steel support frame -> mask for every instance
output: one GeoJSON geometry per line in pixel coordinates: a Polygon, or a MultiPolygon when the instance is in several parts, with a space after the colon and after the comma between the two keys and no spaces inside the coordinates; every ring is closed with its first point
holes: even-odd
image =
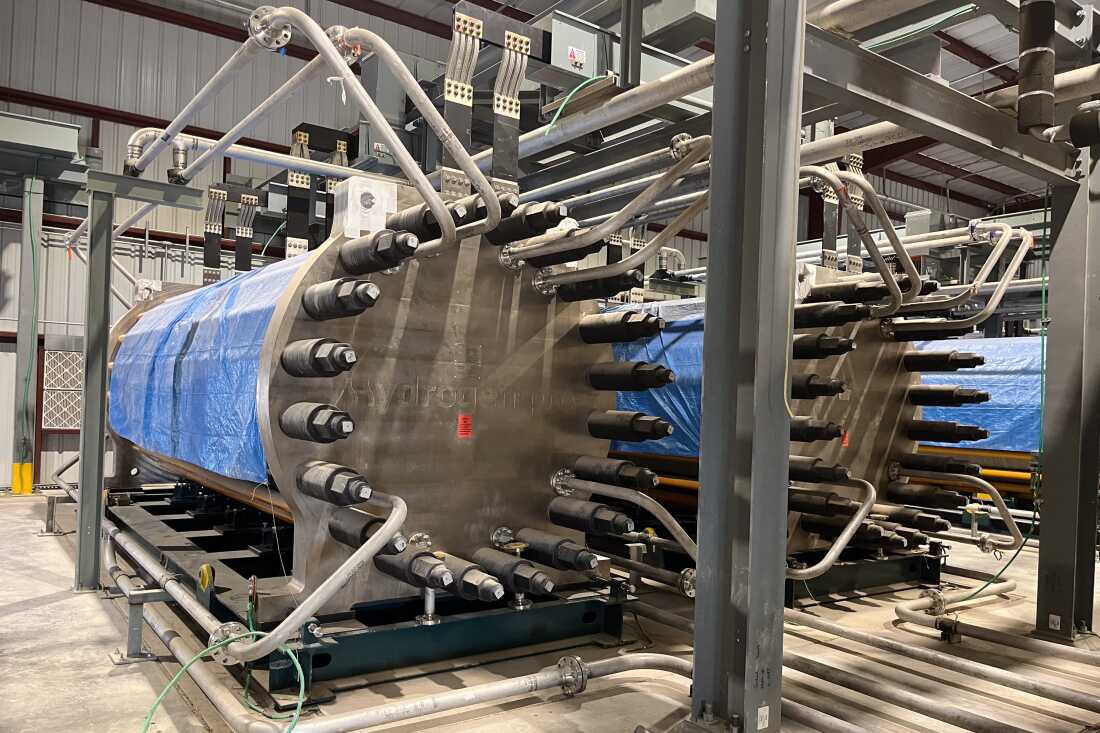
{"type": "Polygon", "coordinates": [[[44,195],[44,180],[40,177],[29,175],[24,178],[18,297],[19,307],[18,312],[13,422],[12,467],[12,494],[31,494],[33,490],[34,472],[39,447],[36,443],[36,428],[38,424],[38,312],[40,305],[37,296],[42,268],[39,264],[39,240],[42,234],[44,195]]]}
{"type": "Polygon", "coordinates": [[[79,480],[80,493],[78,506],[75,591],[97,591],[100,586],[100,538],[103,503],[104,456],[107,401],[107,355],[109,335],[111,259],[112,255],[115,197],[112,193],[89,188],[89,225],[86,288],[83,401],[81,418],[79,480]]]}
{"type": "Polygon", "coordinates": [[[704,380],[707,408],[703,416],[700,470],[701,491],[698,513],[699,556],[692,714],[684,729],[779,731],[780,721],[786,533],[786,498],[789,422],[784,396],[791,339],[789,310],[792,300],[794,249],[787,244],[796,238],[797,174],[802,88],[802,60],[805,0],[745,0],[718,4],[715,119],[723,121],[714,141],[712,187],[717,205],[711,208],[711,239],[724,245],[713,248],[708,259],[707,338],[704,350],[704,380]]]}
{"type": "Polygon", "coordinates": [[[1052,204],[1052,232],[1049,271],[1049,319],[1043,422],[1042,497],[1043,532],[1040,546],[1035,628],[1038,634],[1062,640],[1073,640],[1079,631],[1094,629],[1094,594],[1097,545],[1097,494],[1100,478],[1100,337],[1096,332],[1100,325],[1100,254],[1094,244],[1100,241],[1100,146],[1084,154],[1088,175],[1079,186],[1055,187],[1052,204]]]}
{"type": "Polygon", "coordinates": [[[949,144],[1055,185],[1072,185],[1076,182],[1065,173],[1070,161],[1060,148],[1018,133],[1014,118],[978,100],[950,88],[832,33],[811,25],[806,28],[804,89],[813,94],[899,125],[913,132],[949,144]]]}

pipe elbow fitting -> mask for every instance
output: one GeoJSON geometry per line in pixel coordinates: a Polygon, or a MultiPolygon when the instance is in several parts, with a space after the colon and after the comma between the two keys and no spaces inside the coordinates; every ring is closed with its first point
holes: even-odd
{"type": "Polygon", "coordinates": [[[275,51],[287,45],[291,37],[291,23],[284,21],[276,23],[272,16],[277,16],[278,10],[272,6],[261,6],[251,13],[248,23],[248,29],[250,37],[263,47],[275,51]]]}

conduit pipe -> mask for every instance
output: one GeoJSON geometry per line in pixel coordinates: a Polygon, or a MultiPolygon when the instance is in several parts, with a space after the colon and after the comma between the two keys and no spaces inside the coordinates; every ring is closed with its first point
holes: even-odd
{"type": "Polygon", "coordinates": [[[600,266],[558,273],[544,277],[541,272],[535,276],[534,285],[541,291],[557,288],[562,285],[616,276],[641,267],[654,256],[698,215],[709,206],[709,192],[698,199],[683,212],[678,215],[667,227],[657,234],[644,246],[617,262],[600,266]]]}
{"type": "Polygon", "coordinates": [[[1024,729],[1015,727],[961,708],[947,705],[941,700],[936,700],[899,688],[882,684],[881,680],[862,676],[786,651],[783,655],[784,666],[868,696],[876,700],[887,702],[975,733],[1029,733],[1024,729]]]}
{"type": "MultiPolygon", "coordinates": [[[[501,206],[496,192],[446,122],[417,80],[391,46],[378,35],[359,26],[343,32],[342,43],[356,48],[356,54],[360,46],[377,55],[389,68],[413,103],[461,170],[465,173],[480,196],[486,208],[486,219],[457,228],[457,238],[475,236],[495,229],[501,220],[501,206]]],[[[417,256],[431,255],[446,245],[446,238],[442,236],[440,243],[428,242],[418,247],[417,256]]]]}
{"type": "Polygon", "coordinates": [[[683,143],[682,159],[655,180],[633,200],[601,224],[590,228],[565,231],[558,229],[530,239],[519,245],[510,245],[502,248],[502,257],[513,262],[536,256],[543,256],[582,249],[598,242],[622,229],[632,218],[641,213],[654,203],[659,195],[670,187],[694,165],[710,154],[711,136],[700,136],[683,143]]]}
{"type": "Polygon", "coordinates": [[[883,21],[930,4],[934,0],[834,0],[817,7],[807,13],[807,22],[825,29],[851,34],[883,21]]]}
{"type": "MultiPolygon", "coordinates": [[[[689,206],[703,196],[706,192],[695,192],[657,201],[647,209],[646,213],[628,221],[624,228],[636,226],[653,221],[663,220],[675,215],[689,206]]],[[[616,214],[608,213],[581,220],[577,223],[582,227],[588,227],[595,226],[612,218],[616,214]]]]}
{"type": "Polygon", "coordinates": [[[698,548],[696,543],[668,511],[659,503],[644,493],[631,489],[569,477],[556,482],[554,488],[568,495],[579,491],[614,498],[634,504],[652,514],[669,532],[694,561],[698,561],[698,548]]]}
{"type": "Polygon", "coordinates": [[[1049,683],[960,657],[939,652],[919,646],[905,643],[886,637],[849,628],[803,612],[791,609],[784,609],[784,620],[812,628],[859,643],[933,665],[948,669],[1019,691],[1056,701],[1085,710],[1100,712],[1100,697],[1059,685],[1049,683]]]}
{"type": "Polygon", "coordinates": [[[980,538],[979,546],[985,553],[997,549],[1011,552],[1024,544],[1024,537],[998,489],[982,478],[965,474],[957,474],[909,469],[899,465],[897,471],[898,476],[935,480],[946,477],[954,481],[958,481],[990,496],[997,508],[1001,519],[1011,535],[1011,539],[985,535],[980,538]]]}
{"type": "MultiPolygon", "coordinates": [[[[559,202],[571,211],[588,205],[598,203],[604,200],[636,193],[643,190],[651,183],[660,178],[661,174],[626,181],[617,185],[601,188],[595,191],[563,200],[559,202]]],[[[693,178],[703,176],[710,176],[710,162],[697,163],[685,172],[683,179],[693,178]]]]}
{"type": "MultiPolygon", "coordinates": [[[[519,136],[519,158],[527,158],[559,146],[569,141],[672,102],[713,85],[715,60],[713,56],[708,57],[675,70],[655,80],[641,84],[614,97],[605,104],[589,111],[569,115],[553,124],[538,128],[519,136]]],[[[489,149],[472,156],[482,170],[489,171],[494,151],[489,149]]],[[[433,174],[433,180],[438,180],[439,172],[433,174]]]]}
{"type": "Polygon", "coordinates": [[[900,314],[905,315],[924,312],[931,310],[945,310],[955,308],[968,302],[981,288],[990,274],[1005,252],[1013,236],[1013,229],[1005,223],[982,223],[978,228],[993,228],[999,230],[1000,234],[991,252],[972,282],[965,286],[961,292],[948,297],[930,297],[902,308],[900,314]]]}
{"type": "Polygon", "coordinates": [[[828,714],[785,697],[781,701],[782,715],[784,719],[792,720],[812,729],[826,733],[867,733],[866,729],[852,724],[828,714]]]}
{"type": "Polygon", "coordinates": [[[197,113],[207,106],[214,96],[229,82],[244,63],[251,60],[263,47],[254,37],[249,37],[208,81],[174,118],[155,141],[141,152],[129,146],[127,165],[137,174],[141,173],[194,117],[197,113]]]}
{"type": "MultiPolygon", "coordinates": [[[[341,82],[343,90],[348,94],[390,151],[399,167],[426,203],[441,229],[441,246],[447,246],[457,243],[456,226],[443,201],[372,99],[326,33],[310,16],[294,7],[285,6],[270,11],[257,19],[255,25],[262,33],[281,26],[292,26],[300,30],[323,58],[341,82]]],[[[345,34],[355,30],[350,28],[345,34]]]]}
{"type": "MultiPolygon", "coordinates": [[[[942,331],[966,331],[983,322],[995,312],[1001,301],[1010,281],[1017,275],[1024,258],[1034,243],[1034,235],[1026,229],[1016,229],[1015,234],[1022,240],[1020,244],[992,293],[981,311],[966,318],[957,320],[941,319],[919,319],[895,320],[889,326],[894,333],[917,332],[933,328],[942,331]]],[[[983,482],[994,492],[997,491],[990,484],[983,482]]]]}
{"type": "MultiPolygon", "coordinates": [[[[1100,64],[1094,64],[1055,74],[1053,89],[1056,103],[1061,103],[1089,98],[1100,92],[1100,64]]],[[[981,97],[982,101],[992,106],[1007,110],[1015,108],[1020,92],[1018,85],[990,92],[981,97]]]]}
{"type": "Polygon", "coordinates": [[[611,179],[620,180],[635,175],[642,175],[675,163],[675,154],[673,148],[664,148],[632,158],[616,164],[582,174],[521,193],[520,202],[559,200],[561,197],[587,191],[611,179]]]}
{"type": "Polygon", "coordinates": [[[806,581],[821,576],[831,568],[845,549],[871,511],[877,499],[877,494],[874,486],[869,481],[855,478],[837,484],[860,489],[863,493],[861,504],[829,548],[824,557],[815,565],[805,568],[788,568],[786,572],[786,579],[806,581]]]}
{"type": "MultiPolygon", "coordinates": [[[[854,204],[846,186],[837,173],[826,168],[815,166],[800,166],[799,175],[808,175],[816,177],[834,189],[840,202],[846,211],[866,250],[874,262],[880,277],[887,288],[890,300],[889,304],[872,306],[872,315],[876,317],[886,317],[896,312],[904,302],[905,296],[901,291],[896,278],[892,277],[891,272],[870,233],[861,209],[854,204]]],[[[910,292],[915,288],[919,293],[919,280],[911,281],[910,292]]],[[[886,225],[889,229],[889,219],[886,225]]]]}

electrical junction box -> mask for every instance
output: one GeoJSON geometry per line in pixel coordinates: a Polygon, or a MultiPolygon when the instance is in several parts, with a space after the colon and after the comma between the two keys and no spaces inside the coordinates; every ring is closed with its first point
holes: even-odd
{"type": "Polygon", "coordinates": [[[333,224],[333,234],[339,233],[348,238],[355,238],[372,231],[378,231],[385,228],[387,216],[397,211],[397,184],[367,177],[353,177],[343,181],[337,185],[334,197],[335,218],[333,224]]]}

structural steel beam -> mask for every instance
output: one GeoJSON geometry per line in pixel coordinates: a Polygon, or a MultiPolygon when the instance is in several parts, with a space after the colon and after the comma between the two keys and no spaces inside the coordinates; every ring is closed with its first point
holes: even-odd
{"type": "Polygon", "coordinates": [[[1017,132],[1015,120],[1002,112],[863,48],[856,44],[814,26],[806,28],[805,61],[805,84],[808,91],[895,123],[917,133],[974,153],[984,158],[1051,183],[1065,185],[1073,182],[1066,174],[1067,156],[1058,148],[1017,132]]]}
{"type": "Polygon", "coordinates": [[[934,171],[948,175],[960,181],[964,180],[987,189],[1010,196],[1021,195],[1027,193],[1018,188],[988,177],[920,153],[914,153],[904,157],[909,161],[934,171]]]}
{"type": "Polygon", "coordinates": [[[86,280],[84,377],[80,440],[79,484],[80,492],[77,519],[77,545],[74,589],[78,591],[92,591],[100,588],[100,534],[103,510],[104,455],[107,411],[107,359],[108,355],[111,263],[115,198],[111,193],[89,188],[89,227],[86,280]]]}
{"type": "Polygon", "coordinates": [[[1010,67],[1002,66],[998,60],[943,31],[938,31],[933,34],[942,41],[944,50],[980,69],[987,69],[994,75],[1006,82],[1013,84],[1018,83],[1018,74],[1016,70],[1010,67]]]}
{"type": "Polygon", "coordinates": [[[1055,188],[1052,205],[1053,234],[1049,270],[1049,325],[1046,367],[1044,412],[1042,430],[1042,540],[1040,544],[1035,626],[1038,633],[1064,640],[1074,639],[1078,631],[1094,629],[1094,593],[1097,540],[1097,491],[1100,469],[1097,447],[1100,442],[1100,290],[1100,254],[1094,244],[1100,240],[1100,167],[1093,157],[1088,178],[1082,185],[1055,188]]]}
{"type": "Polygon", "coordinates": [[[37,384],[38,362],[38,313],[41,304],[38,293],[42,267],[38,264],[40,255],[39,244],[43,232],[44,180],[38,177],[28,176],[24,180],[18,299],[21,306],[18,313],[13,425],[12,464],[11,486],[13,494],[29,494],[33,493],[34,467],[38,453],[36,442],[38,419],[38,393],[37,384]]]}
{"type": "Polygon", "coordinates": [[[705,403],[701,439],[698,527],[699,550],[692,716],[688,729],[779,731],[783,630],[782,612],[786,564],[786,497],[789,422],[784,397],[791,337],[788,313],[792,295],[794,248],[773,246],[796,239],[798,158],[802,90],[801,57],[805,0],[744,0],[718,3],[714,118],[722,120],[722,131],[714,137],[712,192],[722,205],[711,207],[711,232],[715,241],[738,244],[713,248],[708,257],[706,314],[711,328],[704,350],[705,403]]]}

